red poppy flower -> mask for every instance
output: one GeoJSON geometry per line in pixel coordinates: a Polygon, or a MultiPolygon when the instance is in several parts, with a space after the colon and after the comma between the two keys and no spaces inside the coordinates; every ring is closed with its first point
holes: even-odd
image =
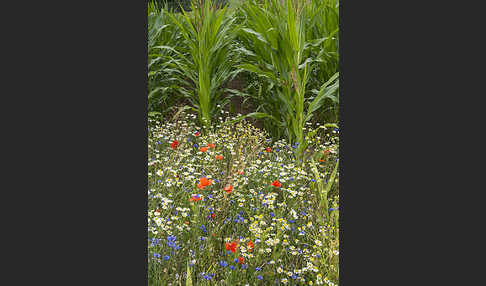
{"type": "Polygon", "coordinates": [[[215,218],[215,214],[213,212],[211,215],[212,220],[213,219],[215,218]]]}
{"type": "Polygon", "coordinates": [[[225,243],[225,246],[226,250],[229,250],[234,253],[235,251],[236,253],[236,249],[237,245],[235,242],[230,242],[232,243],[225,243]]]}
{"type": "Polygon", "coordinates": [[[204,189],[205,187],[210,185],[212,182],[212,180],[208,180],[207,178],[203,177],[201,178],[200,179],[200,183],[198,183],[197,187],[200,189],[204,189]]]}
{"type": "Polygon", "coordinates": [[[244,262],[244,258],[240,256],[239,258],[238,256],[238,262],[241,264],[245,263],[244,262]]]}
{"type": "Polygon", "coordinates": [[[190,202],[194,202],[192,201],[196,202],[201,200],[203,199],[199,196],[193,195],[195,196],[192,196],[189,200],[190,202]]]}
{"type": "Polygon", "coordinates": [[[238,170],[238,174],[241,175],[245,172],[242,170],[238,170]]]}
{"type": "Polygon", "coordinates": [[[213,233],[212,236],[215,237],[216,237],[216,233],[213,233]]]}
{"type": "Polygon", "coordinates": [[[251,252],[254,246],[254,243],[250,240],[247,245],[248,245],[248,248],[250,252],[251,252]]]}
{"type": "Polygon", "coordinates": [[[210,143],[209,145],[208,143],[208,147],[211,148],[215,148],[215,144],[210,143]]]}
{"type": "Polygon", "coordinates": [[[217,155],[216,158],[218,160],[222,160],[223,158],[223,156],[221,155],[217,155]]]}
{"type": "Polygon", "coordinates": [[[212,180],[208,180],[207,178],[203,177],[201,178],[200,179],[200,183],[204,186],[209,186],[212,182],[212,180]]]}
{"type": "Polygon", "coordinates": [[[170,144],[172,145],[170,145],[172,149],[176,149],[178,147],[179,143],[177,140],[175,140],[170,144]]]}
{"type": "Polygon", "coordinates": [[[208,149],[208,147],[201,147],[200,150],[202,152],[206,152],[208,149]]]}
{"type": "Polygon", "coordinates": [[[231,185],[229,185],[224,188],[224,189],[228,194],[232,192],[233,188],[233,186],[231,185]]]}
{"type": "Polygon", "coordinates": [[[268,147],[264,149],[266,150],[264,151],[268,152],[272,152],[272,148],[268,147]]]}
{"type": "Polygon", "coordinates": [[[200,132],[198,131],[193,135],[197,137],[198,136],[200,136],[200,132]]]}
{"type": "Polygon", "coordinates": [[[277,180],[275,180],[271,185],[275,187],[280,188],[281,187],[281,183],[277,180]]]}

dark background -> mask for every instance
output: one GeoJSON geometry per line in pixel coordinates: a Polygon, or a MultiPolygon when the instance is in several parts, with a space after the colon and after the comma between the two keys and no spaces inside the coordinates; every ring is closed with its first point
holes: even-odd
{"type": "MultiPolygon", "coordinates": [[[[146,1],[108,2],[98,1],[54,2],[36,1],[32,3],[12,2],[1,11],[12,18],[2,17],[2,99],[1,110],[2,174],[1,178],[3,258],[2,285],[146,285],[147,108],[146,1]]],[[[474,216],[483,208],[471,194],[483,192],[481,180],[473,182],[474,176],[482,177],[482,168],[465,161],[471,159],[480,163],[484,142],[477,136],[483,133],[481,104],[470,101],[484,94],[482,64],[484,46],[476,39],[481,39],[481,9],[457,4],[408,3],[341,0],[340,56],[341,162],[340,166],[341,218],[341,285],[481,285],[471,274],[480,273],[481,262],[469,263],[469,255],[482,257],[472,241],[480,239],[481,223],[471,227],[474,216]]]]}

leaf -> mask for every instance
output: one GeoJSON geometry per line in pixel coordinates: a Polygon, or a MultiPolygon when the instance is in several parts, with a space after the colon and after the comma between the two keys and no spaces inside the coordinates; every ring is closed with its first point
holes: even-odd
{"type": "Polygon", "coordinates": [[[153,112],[148,112],[148,116],[151,117],[153,117],[162,115],[161,113],[156,111],[151,111],[153,112]]]}
{"type": "Polygon", "coordinates": [[[247,33],[251,34],[255,36],[261,41],[267,44],[268,44],[267,40],[263,37],[263,35],[251,29],[247,28],[243,28],[241,29],[247,33]]]}
{"type": "Polygon", "coordinates": [[[187,264],[187,271],[186,286],[192,286],[192,276],[191,271],[189,265],[189,261],[187,264]]]}
{"type": "Polygon", "coordinates": [[[277,80],[274,74],[270,72],[264,71],[252,64],[246,63],[238,66],[238,68],[240,68],[248,71],[253,72],[260,76],[266,77],[271,79],[277,81],[277,80]]]}
{"type": "Polygon", "coordinates": [[[249,117],[258,119],[263,118],[269,118],[277,122],[278,124],[279,120],[278,120],[274,117],[273,116],[266,113],[258,112],[254,112],[249,114],[240,116],[232,120],[224,122],[222,125],[223,126],[229,125],[240,121],[244,119],[249,117]]]}
{"type": "Polygon", "coordinates": [[[338,168],[339,162],[339,158],[332,173],[324,190],[325,195],[327,195],[329,192],[332,186],[336,176],[338,168]]]}
{"type": "Polygon", "coordinates": [[[309,63],[311,63],[315,61],[311,58],[307,58],[303,63],[298,66],[298,69],[302,69],[303,68],[309,63]]]}
{"type": "Polygon", "coordinates": [[[321,89],[317,95],[314,99],[309,105],[305,121],[306,121],[310,118],[310,114],[319,108],[320,108],[325,98],[332,98],[332,95],[335,93],[339,86],[339,78],[338,80],[339,73],[335,73],[327,82],[322,85],[321,89]],[[332,85],[328,87],[329,84],[334,81],[335,80],[337,81],[332,85]]]}
{"type": "Polygon", "coordinates": [[[160,91],[164,92],[168,90],[168,87],[159,87],[157,88],[156,88],[149,93],[148,98],[149,99],[150,99],[156,94],[160,91]]]}

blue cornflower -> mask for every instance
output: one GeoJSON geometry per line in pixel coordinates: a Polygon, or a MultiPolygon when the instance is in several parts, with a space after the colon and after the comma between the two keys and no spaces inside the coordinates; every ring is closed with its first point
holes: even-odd
{"type": "Polygon", "coordinates": [[[220,261],[219,265],[220,263],[220,266],[225,267],[229,264],[225,261],[220,261]]]}
{"type": "Polygon", "coordinates": [[[270,212],[270,216],[273,217],[276,215],[272,212],[270,212]]]}
{"type": "Polygon", "coordinates": [[[152,241],[152,246],[157,245],[159,242],[160,241],[156,238],[153,238],[152,241]]]}
{"type": "Polygon", "coordinates": [[[198,148],[198,144],[196,144],[192,145],[196,148],[198,148]]]}
{"type": "Polygon", "coordinates": [[[241,267],[243,269],[248,269],[248,265],[246,264],[242,264],[241,267]]]}
{"type": "Polygon", "coordinates": [[[258,275],[257,278],[258,280],[262,280],[264,278],[260,275],[258,275]]]}
{"type": "Polygon", "coordinates": [[[235,258],[234,261],[236,263],[238,263],[238,258],[235,258]]]}
{"type": "Polygon", "coordinates": [[[275,151],[278,152],[281,150],[278,148],[276,148],[275,151]]]}
{"type": "Polygon", "coordinates": [[[165,261],[169,260],[170,256],[166,255],[163,257],[165,261]]]}
{"type": "Polygon", "coordinates": [[[207,233],[206,229],[204,225],[201,225],[201,229],[202,229],[204,233],[207,233]]]}
{"type": "Polygon", "coordinates": [[[256,267],[256,271],[261,271],[261,267],[256,267]]]}
{"type": "Polygon", "coordinates": [[[289,220],[290,223],[295,223],[295,220],[289,220]]]}
{"type": "Polygon", "coordinates": [[[231,265],[228,267],[232,270],[234,270],[235,267],[232,265],[231,265]]]}
{"type": "Polygon", "coordinates": [[[156,258],[160,258],[161,255],[158,253],[154,253],[154,257],[156,258]]]}
{"type": "Polygon", "coordinates": [[[312,183],[313,182],[317,181],[315,179],[311,179],[312,183]]]}
{"type": "Polygon", "coordinates": [[[293,279],[297,279],[297,276],[295,274],[290,277],[293,279]]]}
{"type": "Polygon", "coordinates": [[[159,142],[158,140],[156,144],[161,144],[161,143],[160,139],[159,142]]]}
{"type": "Polygon", "coordinates": [[[291,176],[290,181],[293,181],[295,179],[292,177],[291,176]]]}

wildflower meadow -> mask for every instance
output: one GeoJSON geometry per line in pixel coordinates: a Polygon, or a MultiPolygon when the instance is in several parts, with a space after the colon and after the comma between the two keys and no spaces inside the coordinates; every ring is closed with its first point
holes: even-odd
{"type": "Polygon", "coordinates": [[[148,285],[339,285],[339,132],[338,119],[339,97],[338,48],[338,2],[333,0],[265,0],[232,1],[226,4],[200,0],[190,2],[191,10],[174,11],[156,3],[149,4],[148,131],[148,285]]]}
{"type": "Polygon", "coordinates": [[[215,130],[203,135],[196,124],[196,116],[183,116],[187,119],[170,122],[151,120],[149,133],[148,240],[149,284],[155,285],[337,285],[339,270],[339,214],[338,137],[339,131],[336,127],[322,128],[324,136],[315,138],[308,144],[313,151],[304,162],[297,161],[295,154],[297,146],[288,144],[284,140],[274,141],[263,132],[245,121],[231,124],[229,119],[215,126],[215,130]]]}

